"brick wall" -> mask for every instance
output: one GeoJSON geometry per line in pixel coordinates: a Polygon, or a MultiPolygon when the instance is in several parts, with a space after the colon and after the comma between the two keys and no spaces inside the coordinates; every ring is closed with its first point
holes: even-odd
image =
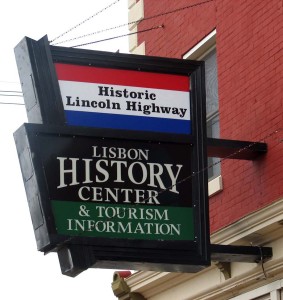
{"type": "MultiPolygon", "coordinates": [[[[221,137],[225,138],[255,141],[259,140],[283,126],[283,95],[282,91],[283,81],[283,69],[282,65],[283,53],[283,12],[281,0],[229,1],[216,1],[217,9],[217,37],[219,88],[221,133],[221,137]]],[[[283,155],[283,144],[279,142],[283,135],[283,131],[273,135],[265,141],[268,145],[268,154],[263,158],[255,162],[227,161],[222,164],[222,170],[225,190],[223,194],[210,200],[212,215],[212,230],[222,227],[238,219],[247,214],[281,198],[283,194],[283,155]]]]}
{"type": "MultiPolygon", "coordinates": [[[[179,58],[202,39],[216,27],[217,33],[217,49],[220,125],[221,138],[254,141],[258,141],[283,127],[283,0],[215,0],[204,4],[141,22],[137,29],[141,30],[164,24],[164,28],[139,34],[138,39],[139,43],[145,41],[146,55],[162,56],[179,58]]],[[[225,160],[221,167],[224,187],[224,191],[210,198],[210,209],[211,231],[213,232],[234,222],[244,216],[269,204],[283,198],[283,141],[283,129],[264,140],[268,145],[268,154],[256,161],[225,160]]],[[[201,2],[206,0],[191,1],[183,0],[176,1],[166,0],[159,1],[144,0],[144,8],[145,18],[201,2]]]]}
{"type": "MultiPolygon", "coordinates": [[[[205,4],[181,10],[175,13],[169,14],[143,21],[138,25],[138,30],[143,30],[164,24],[164,28],[141,33],[138,37],[139,43],[146,40],[146,55],[155,55],[167,57],[181,58],[186,51],[199,42],[199,40],[212,31],[215,26],[215,9],[212,1],[205,4]]],[[[145,18],[171,11],[188,6],[193,5],[201,1],[180,0],[176,1],[168,0],[156,1],[144,0],[144,12],[145,18]]]]}

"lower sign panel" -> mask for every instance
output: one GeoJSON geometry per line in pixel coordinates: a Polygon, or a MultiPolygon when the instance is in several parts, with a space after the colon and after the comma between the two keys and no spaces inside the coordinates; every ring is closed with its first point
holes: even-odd
{"type": "Polygon", "coordinates": [[[160,143],[99,138],[82,136],[56,136],[42,135],[37,138],[41,148],[40,153],[53,210],[56,225],[57,233],[74,236],[158,240],[195,240],[192,210],[192,191],[190,178],[191,172],[190,164],[191,146],[184,144],[160,143]]]}
{"type": "Polygon", "coordinates": [[[73,245],[93,248],[96,259],[101,257],[101,261],[111,261],[110,267],[124,267],[119,262],[130,262],[129,269],[148,261],[152,270],[156,264],[160,270],[175,270],[173,266],[178,265],[177,270],[188,270],[188,265],[194,265],[193,270],[197,270],[208,264],[206,253],[204,259],[201,243],[197,206],[194,197],[194,184],[191,167],[193,146],[189,143],[155,142],[136,139],[123,139],[95,134],[93,130],[77,133],[75,129],[63,128],[51,129],[43,125],[24,124],[15,135],[16,142],[24,179],[32,220],[41,219],[34,228],[39,251],[61,251],[62,247],[73,245]],[[168,264],[173,267],[161,268],[168,264]],[[180,268],[184,261],[185,269],[180,268]]]}

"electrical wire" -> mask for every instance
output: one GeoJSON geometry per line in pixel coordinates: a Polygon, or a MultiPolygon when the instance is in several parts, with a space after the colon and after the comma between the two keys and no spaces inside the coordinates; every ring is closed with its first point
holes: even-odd
{"type": "Polygon", "coordinates": [[[95,41],[86,43],[73,46],[70,47],[73,48],[74,48],[88,45],[101,42],[107,41],[123,37],[135,34],[149,31],[161,28],[164,28],[164,25],[158,25],[160,26],[151,27],[153,28],[145,29],[143,30],[130,33],[117,36],[100,40],[95,41]]]}
{"type": "MultiPolygon", "coordinates": [[[[194,172],[190,175],[180,180],[174,184],[161,190],[157,191],[158,196],[159,195],[167,191],[182,183],[186,182],[190,180],[195,176],[207,171],[211,168],[212,168],[216,165],[222,163],[222,162],[232,158],[236,155],[251,148],[256,144],[264,141],[270,138],[279,132],[283,130],[283,128],[278,128],[280,129],[275,130],[259,140],[260,141],[253,142],[246,146],[230,154],[216,162],[211,164],[208,166],[202,169],[197,172],[194,172]]],[[[145,202],[157,196],[155,195],[149,197],[145,199],[145,202]]]]}
{"type": "MultiPolygon", "coordinates": [[[[196,3],[192,5],[187,5],[187,6],[175,9],[176,10],[169,11],[151,16],[144,18],[141,21],[140,19],[135,21],[133,21],[116,26],[104,29],[87,34],[83,35],[73,38],[68,39],[63,41],[52,44],[53,45],[57,45],[68,42],[87,37],[93,35],[97,34],[116,29],[134,24],[138,23],[142,21],[144,22],[145,21],[162,16],[163,16],[181,11],[187,9],[199,6],[205,4],[210,3],[208,2],[212,2],[215,0],[209,0],[197,3],[196,3]]],[[[54,38],[50,43],[54,42],[55,40],[54,38]]]]}
{"type": "Polygon", "coordinates": [[[26,105],[24,103],[20,103],[8,102],[0,102],[0,105],[26,105]]]}
{"type": "Polygon", "coordinates": [[[264,277],[265,281],[267,279],[267,275],[264,267],[264,263],[263,254],[262,248],[263,247],[259,246],[258,247],[260,251],[261,258],[260,261],[262,269],[262,270],[264,277]]]}
{"type": "Polygon", "coordinates": [[[13,84],[19,84],[21,83],[17,82],[12,81],[14,82],[8,81],[0,81],[0,83],[4,83],[13,84]]]}
{"type": "Polygon", "coordinates": [[[74,26],[68,30],[56,37],[52,40],[49,42],[51,43],[65,35],[70,32],[82,25],[91,19],[108,9],[112,6],[119,2],[121,0],[117,0],[113,2],[99,11],[94,14],[78,24],[74,26]]]}
{"type": "Polygon", "coordinates": [[[24,97],[22,95],[18,94],[12,95],[14,94],[4,94],[0,93],[0,97],[1,96],[7,97],[5,96],[10,97],[24,97]]]}
{"type": "Polygon", "coordinates": [[[7,90],[9,91],[5,90],[0,90],[0,92],[11,93],[11,92],[14,93],[23,93],[20,91],[11,91],[7,90]]]}

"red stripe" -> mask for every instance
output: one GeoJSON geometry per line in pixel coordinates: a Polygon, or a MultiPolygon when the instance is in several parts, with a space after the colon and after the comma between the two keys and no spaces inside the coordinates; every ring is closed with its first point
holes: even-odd
{"type": "Polygon", "coordinates": [[[82,82],[96,83],[118,85],[151,88],[184,91],[189,91],[189,76],[169,74],[148,72],[129,70],[112,69],[89,66],[84,66],[67,64],[55,63],[56,72],[59,80],[82,82]]]}

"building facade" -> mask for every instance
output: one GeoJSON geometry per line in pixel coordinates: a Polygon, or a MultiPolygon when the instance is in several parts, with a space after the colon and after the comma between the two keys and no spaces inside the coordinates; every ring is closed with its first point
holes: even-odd
{"type": "Polygon", "coordinates": [[[209,158],[209,209],[211,242],[215,244],[263,246],[272,247],[273,256],[270,260],[251,263],[224,263],[213,261],[211,267],[194,274],[139,271],[122,280],[127,285],[127,291],[123,294],[116,294],[119,299],[179,300],[190,299],[231,299],[235,300],[252,299],[267,299],[278,300],[283,299],[283,90],[283,0],[277,0],[162,0],[158,1],[146,0],[129,0],[129,15],[130,31],[138,33],[130,36],[130,53],[171,58],[204,60],[206,69],[207,118],[207,136],[225,139],[267,143],[268,152],[255,160],[242,160],[209,158]]]}

